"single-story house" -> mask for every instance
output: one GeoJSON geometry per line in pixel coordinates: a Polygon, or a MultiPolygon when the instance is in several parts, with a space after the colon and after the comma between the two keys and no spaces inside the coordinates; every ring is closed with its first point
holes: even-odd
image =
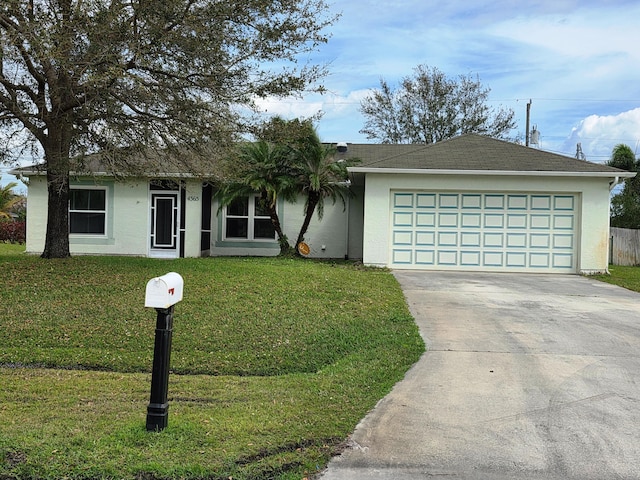
{"type": "MultiPolygon", "coordinates": [[[[607,271],[608,262],[610,189],[634,173],[474,134],[468,134],[430,145],[382,144],[338,144],[337,160],[354,156],[362,161],[349,169],[353,197],[345,204],[326,205],[323,220],[313,222],[305,238],[312,257],[361,259],[365,264],[400,269],[444,269],[478,271],[590,273],[607,271]]],[[[279,247],[267,216],[259,209],[255,197],[245,197],[220,211],[211,185],[195,177],[168,174],[149,178],[115,179],[102,172],[72,177],[70,201],[70,246],[72,254],[113,254],[171,258],[231,255],[278,255],[279,247]]],[[[40,169],[25,167],[16,172],[29,178],[26,252],[41,253],[44,247],[47,213],[46,175],[40,169]]],[[[277,208],[288,238],[295,239],[303,218],[303,200],[297,203],[282,203],[277,208]]]]}

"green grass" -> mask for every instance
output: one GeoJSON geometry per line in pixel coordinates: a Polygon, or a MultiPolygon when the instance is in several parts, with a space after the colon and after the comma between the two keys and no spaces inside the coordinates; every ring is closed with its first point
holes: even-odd
{"type": "Polygon", "coordinates": [[[9,255],[20,254],[25,252],[25,245],[23,244],[6,243],[0,241],[0,255],[9,255]]]}
{"type": "Polygon", "coordinates": [[[605,282],[613,284],[638,292],[640,292],[640,267],[632,266],[618,266],[610,265],[609,268],[610,275],[595,275],[592,277],[605,282]]]}
{"type": "Polygon", "coordinates": [[[395,278],[385,270],[364,268],[346,263],[314,262],[308,260],[224,258],[164,260],[117,257],[79,257],[53,261],[25,255],[0,244],[0,266],[4,286],[0,314],[0,479],[107,479],[266,479],[299,479],[322,468],[362,418],[420,356],[424,347],[395,278]],[[185,280],[184,299],[175,309],[169,393],[169,426],[162,433],[150,433],[145,430],[156,311],[143,307],[146,281],[169,271],[179,272],[185,280]]]}

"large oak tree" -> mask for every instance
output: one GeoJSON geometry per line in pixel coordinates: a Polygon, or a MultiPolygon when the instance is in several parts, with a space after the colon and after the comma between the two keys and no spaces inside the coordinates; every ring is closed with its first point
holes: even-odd
{"type": "Polygon", "coordinates": [[[449,77],[437,68],[420,65],[414,69],[414,75],[403,78],[397,88],[392,88],[384,79],[380,79],[380,89],[375,90],[361,102],[360,110],[365,117],[365,124],[360,133],[383,143],[405,143],[430,144],[466,133],[476,133],[498,138],[506,138],[511,130],[516,127],[513,110],[501,108],[497,110],[486,105],[490,89],[482,85],[479,79],[468,75],[461,75],[456,78],[449,77]]]}
{"type": "Polygon", "coordinates": [[[43,257],[53,258],[69,256],[68,225],[69,172],[82,169],[85,157],[99,152],[103,165],[113,174],[152,173],[170,169],[202,174],[215,168],[209,163],[237,138],[257,97],[284,96],[314,87],[325,69],[300,60],[328,39],[324,32],[337,18],[321,0],[4,0],[0,4],[0,129],[9,137],[33,143],[43,153],[48,185],[48,223],[43,257]]]}

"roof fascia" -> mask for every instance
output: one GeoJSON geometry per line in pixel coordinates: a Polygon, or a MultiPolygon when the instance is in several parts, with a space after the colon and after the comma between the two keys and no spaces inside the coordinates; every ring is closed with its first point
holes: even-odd
{"type": "Polygon", "coordinates": [[[629,172],[625,171],[617,172],[581,172],[559,171],[513,171],[491,170],[470,170],[448,169],[408,169],[386,168],[348,167],[348,171],[354,173],[404,174],[417,175],[464,175],[505,176],[531,176],[562,177],[585,177],[624,178],[632,178],[636,176],[636,172],[629,172]]]}
{"type": "MultiPolygon", "coordinates": [[[[126,177],[135,178],[196,178],[196,176],[192,174],[182,173],[144,173],[142,176],[138,175],[133,176],[128,174],[119,173],[95,172],[76,172],[72,171],[68,174],[73,177],[117,177],[128,178],[126,177]]],[[[32,176],[45,176],[47,173],[46,169],[31,170],[15,169],[8,172],[13,175],[19,175],[27,177],[32,176]]]]}

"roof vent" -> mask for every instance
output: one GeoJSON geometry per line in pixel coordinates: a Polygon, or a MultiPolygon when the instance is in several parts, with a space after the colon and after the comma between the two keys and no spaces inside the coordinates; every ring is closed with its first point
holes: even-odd
{"type": "Polygon", "coordinates": [[[347,152],[348,148],[348,144],[345,142],[339,142],[336,147],[338,152],[340,153],[344,153],[347,152]]]}

